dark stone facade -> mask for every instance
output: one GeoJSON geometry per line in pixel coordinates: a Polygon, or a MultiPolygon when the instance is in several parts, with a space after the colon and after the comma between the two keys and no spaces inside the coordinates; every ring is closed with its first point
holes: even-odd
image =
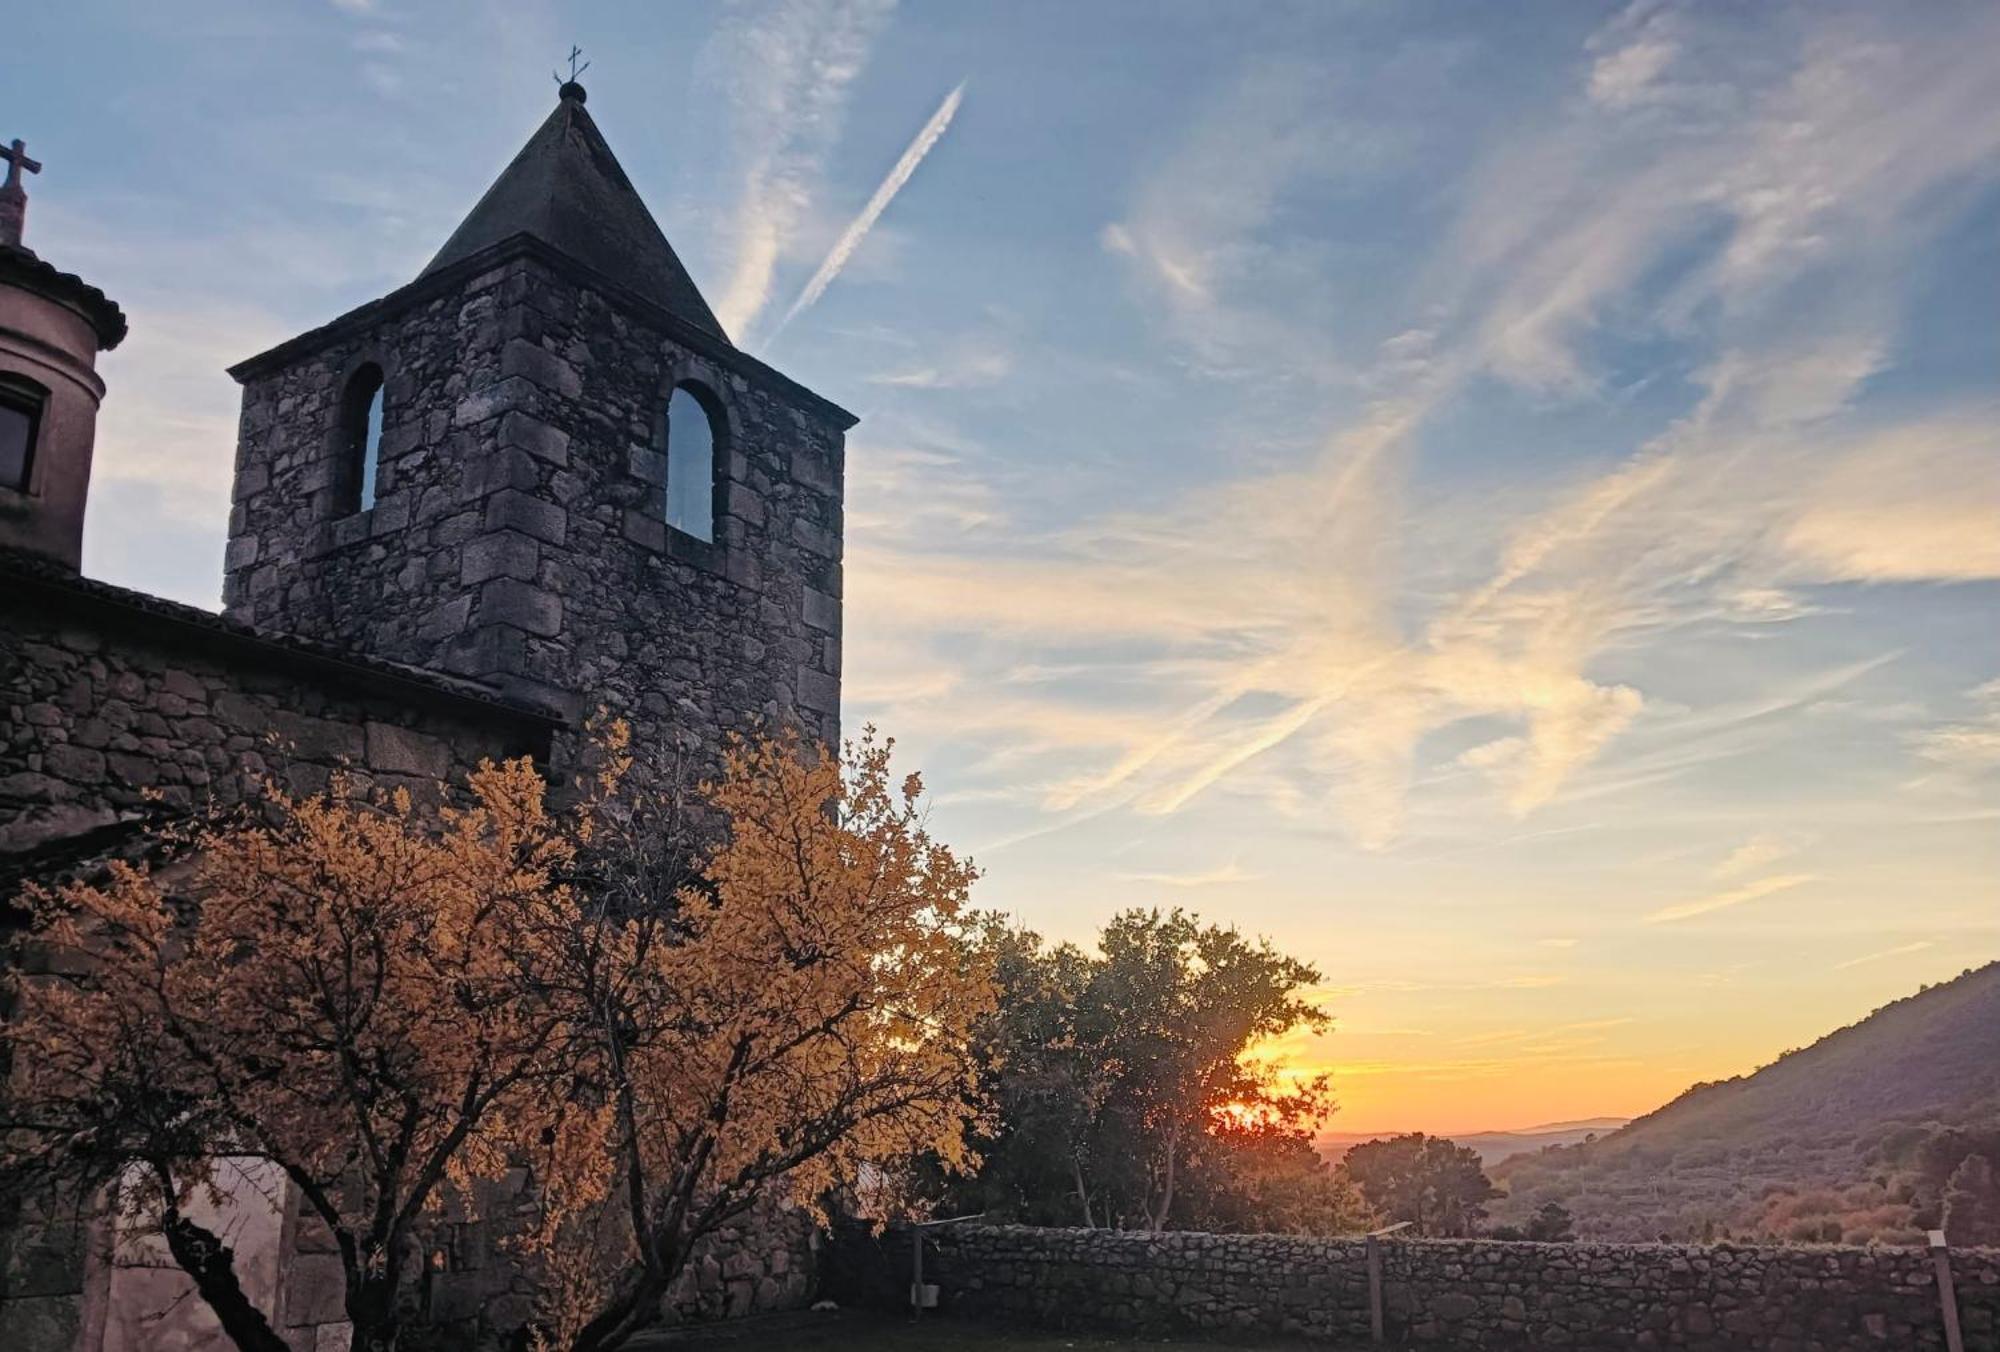
{"type": "Polygon", "coordinates": [[[843,435],[852,418],[739,352],[523,239],[477,256],[236,368],[245,396],[225,596],[229,616],[432,670],[474,678],[579,719],[601,706],[629,719],[641,744],[685,740],[712,749],[726,733],[791,726],[827,743],[838,741],[843,435]],[[664,410],[670,390],[695,382],[719,409],[715,537],[709,544],[665,525],[664,410]],[[337,516],[337,410],[350,373],[370,361],[386,373],[379,494],[372,510],[337,516]]]}
{"type": "Polygon", "coordinates": [[[16,876],[50,865],[50,855],[101,847],[144,820],[235,805],[274,780],[299,793],[322,789],[332,770],[346,768],[367,783],[435,796],[440,784],[458,781],[483,758],[529,755],[546,760],[558,723],[539,710],[502,699],[490,690],[360,659],[314,644],[272,639],[199,610],[58,574],[25,556],[0,556],[0,704],[7,718],[0,746],[0,868],[16,876]]]}
{"type": "MultiPolygon", "coordinates": [[[[545,761],[560,724],[545,713],[474,685],[340,652],[315,643],[261,634],[203,611],[81,579],[41,557],[0,551],[0,942],[18,918],[11,905],[18,884],[94,874],[108,857],[145,858],[149,830],[164,820],[225,810],[258,795],[269,781],[303,793],[323,788],[336,769],[381,789],[404,787],[431,801],[483,759],[530,755],[545,761]]],[[[143,1260],[127,1260],[118,1274],[91,1254],[103,1236],[84,1210],[65,1204],[33,1215],[0,1216],[0,1347],[23,1352],[96,1352],[170,1334],[154,1323],[125,1338],[137,1315],[109,1308],[111,1287],[165,1292],[146,1309],[181,1309],[185,1279],[175,1270],[151,1274],[143,1260]]],[[[305,1302],[289,1308],[300,1322],[300,1347],[316,1346],[305,1302]]],[[[38,973],[41,954],[29,950],[25,972],[38,973]]]]}
{"type": "MultiPolygon", "coordinates": [[[[1398,1345],[1484,1352],[1604,1349],[1682,1349],[1686,1352],[1939,1352],[1946,1346],[1932,1260],[1923,1250],[1849,1247],[1561,1244],[1417,1240],[1381,1244],[1386,1334],[1398,1345]]],[[[987,1320],[1161,1335],[1286,1336],[1365,1344],[1370,1328],[1365,1244],[1360,1240],[959,1225],[926,1231],[925,1280],[940,1286],[940,1313],[987,1320]]],[[[911,1271],[910,1231],[898,1227],[877,1238],[860,1226],[837,1230],[827,1293],[845,1303],[904,1309],[911,1271]]],[[[2000,1249],[1954,1251],[1951,1261],[1967,1349],[2000,1348],[2000,1249]]]]}

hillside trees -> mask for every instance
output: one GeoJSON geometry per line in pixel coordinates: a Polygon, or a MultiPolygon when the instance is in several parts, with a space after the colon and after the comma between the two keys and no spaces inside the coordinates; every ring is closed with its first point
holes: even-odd
{"type": "Polygon", "coordinates": [[[1494,1207],[1495,1218],[1523,1226],[1536,1206],[1554,1199],[1573,1212],[1579,1234],[1592,1241],[1696,1240],[1706,1237],[1917,1244],[1942,1221],[1943,1191],[1970,1154],[2000,1163],[2000,1063],[1993,1030],[2000,1027],[2000,963],[1992,963],[1898,1001],[1748,1076],[1694,1087],[1663,1108],[1589,1145],[1510,1158],[1498,1171],[1511,1196],[1494,1207]]]}
{"type": "Polygon", "coordinates": [[[1501,1195],[1485,1175],[1478,1152],[1443,1138],[1412,1133],[1353,1146],[1342,1162],[1341,1171],[1387,1222],[1410,1222],[1420,1236],[1462,1237],[1471,1235],[1486,1213],[1484,1203],[1501,1195]]]}
{"type": "Polygon", "coordinates": [[[1486,1237],[1498,1240],[1544,1242],[1573,1242],[1576,1238],[1573,1215],[1557,1201],[1544,1202],[1533,1212],[1523,1226],[1506,1225],[1496,1226],[1489,1230],[1486,1237]]]}
{"type": "Polygon", "coordinates": [[[1325,1077],[1290,1078],[1251,1054],[1269,1039],[1325,1027],[1328,1019],[1303,993],[1320,978],[1313,967],[1180,911],[1132,910],[1114,917],[1102,931],[1096,956],[990,921],[983,943],[995,956],[999,1010],[982,1031],[981,1053],[1000,1122],[980,1148],[985,1161],[975,1181],[950,1191],[951,1210],[988,1210],[1037,1223],[1164,1229],[1174,1225],[1227,1229],[1343,1227],[1361,1211],[1351,1192],[1331,1179],[1309,1139],[1333,1108],[1325,1077]]]}
{"type": "Polygon", "coordinates": [[[1372,1228],[1378,1218],[1354,1185],[1328,1162],[1314,1143],[1311,1129],[1302,1124],[1273,1121],[1246,1123],[1225,1121],[1211,1132],[1210,1168],[1196,1173],[1186,1209],[1192,1224],[1211,1231],[1319,1236],[1358,1233],[1372,1228]]]}
{"type": "Polygon", "coordinates": [[[1540,1242],[1573,1242],[1576,1238],[1573,1218],[1570,1212],[1559,1203],[1553,1201],[1542,1204],[1530,1218],[1524,1230],[1525,1240],[1540,1242]]]}

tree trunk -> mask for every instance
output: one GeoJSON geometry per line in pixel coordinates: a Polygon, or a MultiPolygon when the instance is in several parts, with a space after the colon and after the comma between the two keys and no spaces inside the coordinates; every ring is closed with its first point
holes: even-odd
{"type": "Polygon", "coordinates": [[[183,1216],[169,1202],[161,1226],[173,1259],[194,1281],[198,1293],[216,1316],[226,1335],[241,1352],[291,1352],[287,1343],[273,1330],[263,1312],[247,1298],[234,1272],[232,1253],[218,1236],[183,1216]]]}
{"type": "Polygon", "coordinates": [[[1086,1187],[1080,1160],[1072,1155],[1072,1165],[1076,1194],[1082,1213],[1083,1227],[1087,1229],[1095,1228],[1091,1207],[1089,1194],[1086,1187]]]}
{"type": "Polygon", "coordinates": [[[396,1352],[400,1339],[403,1312],[398,1306],[400,1275],[399,1265],[389,1263],[382,1271],[363,1276],[357,1281],[354,1273],[350,1270],[346,1310],[352,1325],[350,1352],[396,1352]]]}
{"type": "Polygon", "coordinates": [[[643,1268],[631,1288],[607,1301],[604,1308],[579,1332],[568,1352],[613,1352],[656,1318],[660,1301],[678,1271],[666,1275],[657,1269],[643,1268]]]}

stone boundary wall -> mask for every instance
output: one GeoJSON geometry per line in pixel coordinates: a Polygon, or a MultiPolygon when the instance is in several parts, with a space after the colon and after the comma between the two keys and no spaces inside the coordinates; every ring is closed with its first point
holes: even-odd
{"type": "MultiPolygon", "coordinates": [[[[1444,1349],[1683,1349],[1687,1352],[1927,1352],[1945,1347],[1931,1257],[1922,1250],[1823,1246],[1545,1244],[1490,1241],[1391,1240],[1382,1242],[1386,1325],[1392,1343],[1444,1349]]],[[[939,1286],[939,1311],[984,1320],[1159,1334],[1277,1335],[1366,1343],[1369,1331],[1365,1250],[1362,1240],[1259,1235],[1165,1234],[961,1225],[925,1231],[925,1278],[939,1286]]],[[[838,1230],[829,1256],[827,1294],[846,1304],[905,1309],[911,1269],[910,1231],[898,1227],[878,1236],[852,1224],[838,1230]]],[[[2000,1350],[2000,1249],[1953,1251],[1952,1264],[1967,1352],[2000,1350]]]]}
{"type": "MultiPolygon", "coordinates": [[[[503,1182],[483,1185],[476,1217],[448,1202],[443,1220],[425,1236],[430,1260],[422,1274],[410,1339],[423,1345],[473,1350],[518,1348],[520,1331],[532,1316],[540,1277],[534,1262],[518,1252],[519,1237],[539,1209],[527,1172],[514,1169],[503,1182]]],[[[678,1325],[803,1309],[814,1297],[821,1234],[811,1214],[781,1194],[772,1194],[697,1245],[686,1268],[661,1300],[660,1323],[678,1325]]],[[[330,1233],[316,1218],[300,1217],[296,1253],[287,1259],[282,1333],[302,1352],[344,1348],[348,1330],[343,1309],[344,1279],[330,1233]]]]}

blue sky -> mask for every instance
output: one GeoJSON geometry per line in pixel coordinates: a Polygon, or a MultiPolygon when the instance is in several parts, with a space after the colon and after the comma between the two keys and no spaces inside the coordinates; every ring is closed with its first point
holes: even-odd
{"type": "Polygon", "coordinates": [[[125,304],[134,333],[111,355],[85,566],[98,577],[215,604],[236,406],[223,366],[411,279],[550,107],[557,54],[583,45],[593,114],[737,341],[863,417],[850,441],[847,712],[895,732],[933,787],[937,828],[987,866],[982,898],[1057,936],[1086,938],[1114,907],[1178,903],[1264,933],[1323,967],[1338,1031],[1285,1050],[1336,1075],[1345,1129],[1493,1127],[1653,1107],[1693,1080],[1734,1073],[2000,951],[2000,323],[2000,12],[1988,5],[918,4],[839,0],[556,6],[367,1],[126,7],[78,0],[14,16],[0,65],[10,127],[48,167],[31,185],[29,242],[125,304]]]}

